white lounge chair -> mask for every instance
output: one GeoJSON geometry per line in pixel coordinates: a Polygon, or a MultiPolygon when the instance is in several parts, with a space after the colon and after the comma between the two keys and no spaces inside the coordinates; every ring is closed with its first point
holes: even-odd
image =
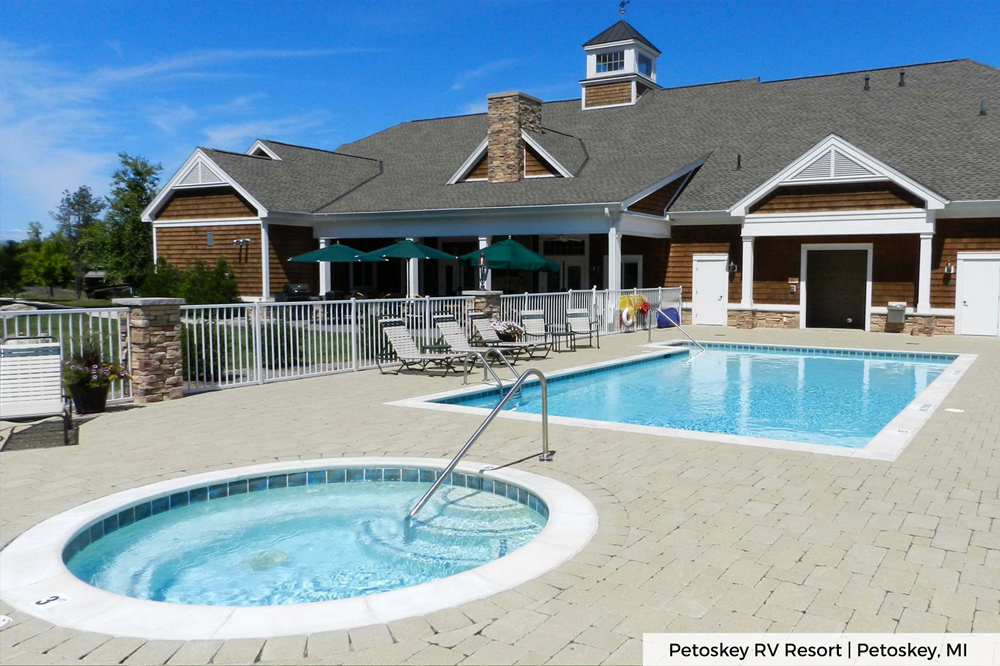
{"type": "Polygon", "coordinates": [[[36,420],[53,416],[62,416],[65,444],[70,444],[69,431],[72,426],[69,404],[64,395],[62,384],[62,353],[61,346],[56,338],[49,336],[6,338],[0,342],[0,420],[36,420]]]}
{"type": "Polygon", "coordinates": [[[587,336],[589,345],[594,347],[594,340],[596,336],[596,347],[600,349],[600,340],[599,325],[597,321],[591,319],[589,311],[585,308],[578,309],[568,309],[566,313],[567,329],[573,333],[578,338],[587,336]]]}
{"type": "Polygon", "coordinates": [[[524,341],[534,345],[532,352],[533,357],[536,349],[541,348],[545,350],[543,358],[552,350],[555,339],[550,333],[548,325],[545,320],[544,314],[544,310],[525,310],[521,312],[521,323],[524,330],[524,341]]]}
{"type": "MultiPolygon", "coordinates": [[[[446,373],[451,370],[459,371],[454,365],[456,361],[466,358],[469,353],[427,353],[420,350],[407,330],[404,320],[398,317],[380,317],[379,326],[391,345],[400,363],[394,374],[398,374],[404,369],[414,367],[424,370],[430,365],[443,369],[446,373]]],[[[385,374],[381,364],[381,355],[376,355],[376,363],[380,371],[385,374]]]]}
{"type": "Polygon", "coordinates": [[[537,344],[533,343],[513,341],[504,341],[500,339],[490,320],[485,314],[479,313],[475,313],[470,316],[473,324],[480,337],[482,344],[488,347],[503,350],[508,350],[518,355],[525,352],[530,357],[537,344]]]}
{"type": "Polygon", "coordinates": [[[498,355],[509,365],[515,362],[518,354],[523,350],[518,346],[507,351],[512,352],[510,360],[501,348],[486,348],[472,345],[468,340],[464,331],[454,315],[446,313],[439,313],[432,317],[445,342],[453,352],[482,355],[489,351],[498,355]]]}

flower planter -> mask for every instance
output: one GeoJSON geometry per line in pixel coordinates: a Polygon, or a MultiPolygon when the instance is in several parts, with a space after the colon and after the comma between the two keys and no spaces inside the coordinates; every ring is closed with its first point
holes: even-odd
{"type": "Polygon", "coordinates": [[[87,414],[100,413],[105,411],[110,385],[106,385],[96,388],[88,386],[85,384],[76,384],[67,386],[74,403],[75,409],[78,414],[87,414]]]}

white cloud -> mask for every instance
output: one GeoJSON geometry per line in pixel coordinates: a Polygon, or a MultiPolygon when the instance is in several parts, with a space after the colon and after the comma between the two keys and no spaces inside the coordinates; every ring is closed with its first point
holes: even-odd
{"type": "Polygon", "coordinates": [[[168,133],[172,133],[198,116],[197,112],[193,108],[184,103],[174,104],[167,102],[162,104],[154,104],[155,109],[150,117],[150,122],[161,130],[168,133]]]}
{"type": "Polygon", "coordinates": [[[477,68],[460,73],[456,78],[449,90],[453,92],[459,91],[465,88],[469,83],[486,77],[493,73],[515,65],[518,60],[507,58],[487,63],[477,68]]]}
{"type": "Polygon", "coordinates": [[[461,114],[478,114],[487,112],[488,108],[488,104],[486,100],[481,100],[483,101],[470,102],[461,107],[461,114]]]}
{"type": "Polygon", "coordinates": [[[219,124],[203,129],[208,145],[224,149],[240,150],[245,149],[250,141],[257,138],[270,138],[290,134],[317,127],[325,122],[329,118],[325,112],[319,111],[312,113],[281,118],[252,120],[238,123],[219,124]]]}

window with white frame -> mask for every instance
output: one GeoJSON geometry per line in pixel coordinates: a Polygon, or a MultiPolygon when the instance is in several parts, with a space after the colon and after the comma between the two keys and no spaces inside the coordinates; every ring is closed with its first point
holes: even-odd
{"type": "Polygon", "coordinates": [[[638,72],[643,75],[648,77],[652,77],[652,59],[648,56],[642,53],[637,53],[637,64],[638,72]]]}
{"type": "Polygon", "coordinates": [[[596,71],[599,73],[618,71],[624,69],[624,51],[613,51],[615,52],[601,53],[597,54],[596,59],[596,71]]]}

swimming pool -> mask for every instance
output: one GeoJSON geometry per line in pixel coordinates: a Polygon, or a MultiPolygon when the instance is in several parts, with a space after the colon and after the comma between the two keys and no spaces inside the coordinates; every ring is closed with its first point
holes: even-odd
{"type": "MultiPolygon", "coordinates": [[[[918,424],[889,426],[910,408],[926,416],[939,401],[935,396],[951,386],[972,358],[951,354],[932,354],[717,343],[707,343],[705,352],[689,344],[670,344],[665,351],[555,374],[549,380],[549,414],[558,422],[664,434],[681,434],[739,443],[807,445],[815,450],[864,450],[883,435],[905,440],[913,435],[918,424]]],[[[454,409],[493,409],[500,391],[496,387],[428,397],[424,401],[454,409]]],[[[540,387],[534,382],[504,408],[511,414],[540,414],[540,387]]]]}

